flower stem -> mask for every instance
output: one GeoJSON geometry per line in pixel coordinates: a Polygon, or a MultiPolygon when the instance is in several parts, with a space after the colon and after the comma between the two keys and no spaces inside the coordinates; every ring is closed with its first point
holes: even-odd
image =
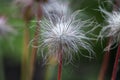
{"type": "MultiPolygon", "coordinates": [[[[29,76],[29,80],[32,80],[33,79],[34,69],[36,57],[37,51],[38,49],[35,47],[32,48],[32,53],[30,59],[30,69],[29,76]]],[[[35,40],[33,44],[36,46],[38,46],[38,40],[35,38],[35,40]]],[[[35,32],[35,36],[39,33],[37,32],[35,32]]],[[[36,29],[37,29],[37,28],[36,27],[36,29]]]]}
{"type": "Polygon", "coordinates": [[[23,51],[22,62],[22,66],[21,67],[22,69],[21,72],[22,70],[21,75],[21,80],[26,80],[27,76],[27,70],[28,64],[29,50],[28,46],[29,40],[29,32],[27,27],[25,27],[24,34],[24,39],[23,44],[24,42],[23,47],[23,51]]]}
{"type": "MultiPolygon", "coordinates": [[[[104,79],[107,69],[109,61],[110,54],[110,50],[108,49],[105,54],[103,60],[101,69],[99,75],[98,80],[104,80],[104,79]]],[[[109,41],[107,45],[108,47],[111,42],[111,38],[110,36],[109,41]]]]}
{"type": "Polygon", "coordinates": [[[28,48],[29,41],[29,37],[30,35],[29,30],[28,26],[29,28],[29,22],[31,19],[31,10],[32,4],[30,4],[25,7],[24,8],[23,13],[23,17],[25,24],[24,32],[23,43],[23,50],[22,59],[21,72],[21,80],[28,80],[27,77],[28,68],[27,70],[28,66],[29,52],[29,46],[28,48]]]}
{"type": "MultiPolygon", "coordinates": [[[[33,79],[34,69],[35,62],[38,48],[34,47],[32,47],[32,53],[30,59],[30,69],[29,76],[29,80],[32,80],[33,79]]],[[[40,29],[40,27],[39,23],[37,22],[37,24],[34,36],[34,40],[33,44],[34,46],[38,46],[38,39],[39,41],[38,37],[40,29]]],[[[41,7],[40,2],[38,2],[37,7],[36,15],[37,21],[39,21],[41,19],[42,15],[42,11],[41,7]]]]}
{"type": "Polygon", "coordinates": [[[59,56],[60,54],[59,59],[60,61],[58,67],[58,80],[61,80],[62,70],[62,52],[60,50],[59,56]]]}
{"type": "Polygon", "coordinates": [[[109,60],[110,54],[109,50],[108,52],[107,50],[104,56],[102,65],[98,79],[99,80],[104,80],[105,75],[107,70],[109,60]]]}
{"type": "Polygon", "coordinates": [[[118,50],[117,51],[115,60],[113,69],[112,76],[111,80],[116,80],[116,77],[118,65],[120,56],[120,45],[119,43],[118,50]]]}

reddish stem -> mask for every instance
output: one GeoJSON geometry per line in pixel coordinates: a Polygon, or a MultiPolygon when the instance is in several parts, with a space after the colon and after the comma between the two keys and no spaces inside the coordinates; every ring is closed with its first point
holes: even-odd
{"type": "MultiPolygon", "coordinates": [[[[107,50],[104,56],[101,69],[100,72],[98,79],[99,80],[104,80],[104,79],[107,69],[109,61],[110,54],[110,50],[107,50]]],[[[110,36],[109,41],[107,45],[108,47],[111,42],[111,38],[110,36]]]]}
{"type": "Polygon", "coordinates": [[[59,56],[60,54],[59,59],[60,61],[58,67],[58,80],[61,80],[62,70],[62,52],[60,50],[59,56]]]}
{"type": "Polygon", "coordinates": [[[110,54],[110,53],[111,52],[107,51],[104,56],[102,65],[99,76],[98,80],[104,80],[105,75],[107,70],[109,60],[110,54]]]}
{"type": "Polygon", "coordinates": [[[117,51],[115,60],[113,69],[112,76],[111,80],[115,80],[116,78],[117,70],[119,61],[120,55],[120,45],[119,43],[118,50],[117,51]]]}

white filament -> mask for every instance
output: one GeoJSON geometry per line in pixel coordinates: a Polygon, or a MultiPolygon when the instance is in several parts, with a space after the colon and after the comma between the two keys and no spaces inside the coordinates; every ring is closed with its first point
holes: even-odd
{"type": "MultiPolygon", "coordinates": [[[[90,55],[95,52],[91,49],[91,45],[87,42],[92,38],[90,38],[86,36],[86,32],[82,29],[88,25],[88,21],[83,21],[79,19],[75,20],[77,19],[75,18],[78,14],[81,11],[75,11],[71,16],[67,17],[66,16],[58,17],[58,19],[59,21],[55,23],[52,22],[50,18],[52,17],[49,17],[49,19],[44,18],[44,19],[40,21],[41,29],[40,37],[39,44],[40,42],[40,47],[43,53],[42,53],[44,57],[44,53],[46,58],[46,56],[48,56],[55,55],[58,59],[58,51],[61,49],[63,53],[63,56],[66,61],[71,61],[72,59],[72,57],[73,53],[77,53],[81,47],[82,48],[83,48],[87,50],[90,54],[90,55]]],[[[84,54],[82,53],[81,53],[82,55],[84,54]]]]}
{"type": "Polygon", "coordinates": [[[107,48],[109,47],[110,48],[113,44],[118,43],[120,42],[120,12],[118,11],[113,11],[112,13],[108,12],[105,10],[101,8],[101,11],[108,17],[106,18],[105,16],[106,22],[109,24],[107,26],[103,27],[100,33],[100,37],[112,37],[112,41],[108,47],[107,48]]]}

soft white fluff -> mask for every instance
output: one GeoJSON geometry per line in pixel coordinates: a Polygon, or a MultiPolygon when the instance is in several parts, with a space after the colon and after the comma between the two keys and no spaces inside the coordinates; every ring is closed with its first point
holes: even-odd
{"type": "MultiPolygon", "coordinates": [[[[79,19],[76,19],[76,17],[79,13],[81,11],[75,11],[71,16],[67,17],[66,16],[58,17],[58,20],[55,24],[51,19],[51,17],[49,17],[49,19],[44,18],[44,19],[39,22],[41,26],[40,40],[39,41],[40,45],[39,45],[42,52],[43,56],[47,57],[48,56],[53,56],[53,55],[57,57],[58,60],[59,56],[58,54],[59,50],[61,50],[63,53],[63,57],[66,61],[70,61],[72,60],[72,56],[73,54],[78,52],[80,48],[85,49],[90,53],[90,55],[95,52],[91,49],[91,45],[87,42],[92,38],[90,38],[86,36],[87,32],[84,31],[83,28],[88,27],[88,22],[90,21],[83,21],[79,19]]],[[[79,52],[83,55],[84,53],[79,52]]]]}
{"type": "Polygon", "coordinates": [[[113,44],[118,43],[120,42],[120,11],[113,11],[112,13],[105,11],[107,10],[102,9],[100,10],[108,17],[105,17],[106,21],[108,24],[107,26],[103,27],[100,33],[100,37],[111,37],[111,42],[107,48],[107,49],[111,47],[113,44]]]}

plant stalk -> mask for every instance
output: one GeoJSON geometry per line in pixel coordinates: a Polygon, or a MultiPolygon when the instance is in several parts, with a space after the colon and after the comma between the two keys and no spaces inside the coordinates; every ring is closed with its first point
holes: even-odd
{"type": "Polygon", "coordinates": [[[29,40],[29,32],[27,27],[25,27],[24,33],[24,37],[23,40],[24,38],[23,45],[23,50],[22,63],[22,71],[21,69],[22,73],[21,71],[22,78],[21,76],[22,80],[28,80],[26,79],[27,77],[27,70],[28,64],[29,50],[28,46],[29,40]]]}
{"type": "MultiPolygon", "coordinates": [[[[30,72],[29,76],[29,80],[32,80],[33,79],[34,69],[36,57],[38,48],[34,47],[32,47],[32,51],[30,59],[30,70],[29,74],[30,72]]],[[[38,46],[38,41],[39,39],[38,34],[39,36],[40,27],[39,23],[37,22],[37,24],[34,36],[34,40],[33,44],[34,46],[38,46]]],[[[42,11],[41,7],[40,2],[38,2],[37,7],[36,15],[37,21],[39,21],[41,19],[42,15],[42,11]]]]}
{"type": "Polygon", "coordinates": [[[62,51],[60,51],[59,54],[59,59],[58,72],[58,80],[61,80],[62,70],[62,51]]]}
{"type": "Polygon", "coordinates": [[[28,80],[28,76],[27,78],[28,74],[27,76],[28,69],[28,65],[29,53],[29,49],[28,44],[29,46],[29,39],[30,41],[29,37],[30,35],[28,27],[29,27],[29,22],[31,19],[31,15],[32,17],[31,12],[32,3],[30,4],[25,7],[24,6],[23,13],[23,17],[25,24],[25,26],[23,36],[23,51],[22,58],[21,71],[21,80],[28,80]]]}
{"type": "MultiPolygon", "coordinates": [[[[110,55],[110,50],[108,49],[105,54],[103,59],[102,64],[98,78],[98,80],[104,80],[106,73],[109,61],[110,55]]],[[[110,36],[109,41],[107,45],[108,47],[111,42],[111,38],[110,36]]]]}
{"type": "Polygon", "coordinates": [[[119,43],[118,50],[117,51],[115,60],[113,69],[112,76],[111,80],[116,80],[116,77],[118,65],[120,57],[120,45],[119,43]]]}

